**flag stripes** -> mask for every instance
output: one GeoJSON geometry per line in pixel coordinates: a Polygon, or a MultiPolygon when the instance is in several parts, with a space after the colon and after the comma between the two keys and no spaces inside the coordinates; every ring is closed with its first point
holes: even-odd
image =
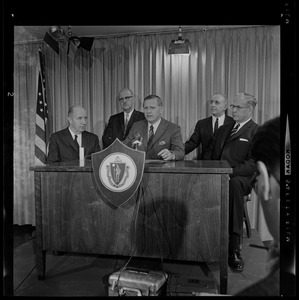
{"type": "Polygon", "coordinates": [[[36,152],[38,150],[44,152],[42,153],[46,153],[46,145],[44,141],[45,140],[43,140],[38,136],[36,136],[35,143],[37,150],[36,148],[36,152]]]}
{"type": "Polygon", "coordinates": [[[43,131],[45,130],[45,126],[44,119],[42,119],[37,113],[36,117],[36,121],[37,129],[41,129],[43,131]]]}
{"type": "Polygon", "coordinates": [[[39,55],[38,78],[37,98],[36,111],[36,121],[35,144],[35,165],[42,165],[46,164],[47,153],[48,131],[48,109],[46,97],[45,86],[45,82],[43,68],[42,53],[39,48],[39,55]]]}

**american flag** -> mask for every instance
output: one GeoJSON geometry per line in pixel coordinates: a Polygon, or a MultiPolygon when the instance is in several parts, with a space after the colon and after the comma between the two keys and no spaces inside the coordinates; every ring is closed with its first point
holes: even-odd
{"type": "Polygon", "coordinates": [[[41,49],[39,49],[38,79],[37,99],[36,112],[36,123],[35,146],[35,165],[45,165],[47,156],[47,146],[49,135],[48,112],[48,107],[46,97],[45,82],[43,64],[43,59],[41,49]]]}

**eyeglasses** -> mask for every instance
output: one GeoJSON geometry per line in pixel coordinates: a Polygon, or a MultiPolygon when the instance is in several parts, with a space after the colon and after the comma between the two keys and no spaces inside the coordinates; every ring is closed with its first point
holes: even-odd
{"type": "Polygon", "coordinates": [[[241,109],[246,108],[250,108],[247,106],[248,107],[244,107],[237,105],[235,105],[231,104],[230,107],[231,110],[235,109],[234,108],[238,111],[241,109]]]}
{"type": "Polygon", "coordinates": [[[128,96],[126,97],[120,98],[117,100],[121,101],[128,100],[134,96],[128,96]]]}
{"type": "Polygon", "coordinates": [[[217,101],[211,100],[208,102],[212,105],[214,102],[216,106],[217,105],[222,104],[220,102],[216,100],[217,101]]]}

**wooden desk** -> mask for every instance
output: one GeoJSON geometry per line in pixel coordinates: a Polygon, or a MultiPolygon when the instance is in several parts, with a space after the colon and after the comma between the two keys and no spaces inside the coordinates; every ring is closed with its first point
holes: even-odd
{"type": "Polygon", "coordinates": [[[91,162],[86,162],[86,166],[82,167],[63,164],[55,166],[38,166],[30,168],[35,174],[36,237],[38,246],[37,255],[37,270],[39,279],[45,279],[46,262],[45,255],[47,250],[70,252],[117,255],[160,258],[188,261],[220,262],[220,293],[227,293],[228,224],[228,190],[229,174],[232,170],[226,161],[190,161],[169,162],[161,164],[146,164],[140,187],[132,198],[119,208],[114,208],[99,197],[94,185],[91,162]]]}

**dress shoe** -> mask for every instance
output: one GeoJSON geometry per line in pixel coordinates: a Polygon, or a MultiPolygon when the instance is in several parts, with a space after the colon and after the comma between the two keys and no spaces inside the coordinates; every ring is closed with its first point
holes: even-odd
{"type": "Polygon", "coordinates": [[[239,251],[235,250],[229,257],[228,260],[228,264],[232,271],[237,272],[242,272],[244,268],[244,262],[239,251]]]}

